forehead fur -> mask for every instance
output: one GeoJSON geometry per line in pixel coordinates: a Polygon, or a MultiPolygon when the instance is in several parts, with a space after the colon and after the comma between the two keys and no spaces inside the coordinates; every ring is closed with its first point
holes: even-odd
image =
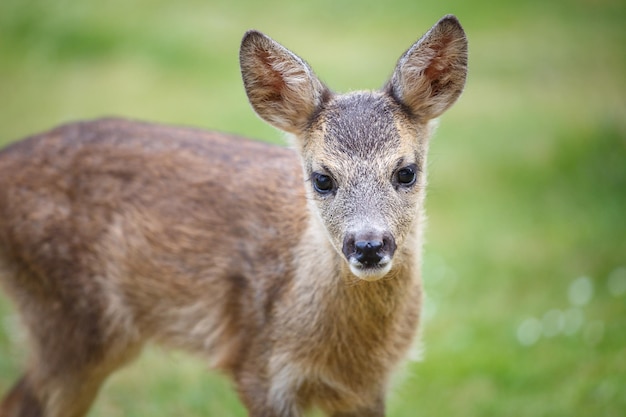
{"type": "Polygon", "coordinates": [[[341,152],[364,158],[385,149],[396,148],[400,145],[400,135],[396,123],[400,111],[399,106],[384,94],[376,92],[357,92],[349,94],[337,96],[325,106],[322,122],[325,128],[324,143],[341,152]]]}

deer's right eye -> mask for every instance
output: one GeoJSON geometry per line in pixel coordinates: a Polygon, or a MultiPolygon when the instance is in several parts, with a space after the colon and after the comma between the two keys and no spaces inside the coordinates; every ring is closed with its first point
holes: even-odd
{"type": "Polygon", "coordinates": [[[328,194],[333,190],[334,186],[332,178],[330,176],[318,173],[313,173],[312,178],[313,186],[316,192],[320,194],[328,194]]]}

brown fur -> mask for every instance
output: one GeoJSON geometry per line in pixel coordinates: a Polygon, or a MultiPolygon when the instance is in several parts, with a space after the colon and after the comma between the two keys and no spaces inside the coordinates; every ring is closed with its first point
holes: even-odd
{"type": "Polygon", "coordinates": [[[295,151],[221,134],[114,119],[70,124],[17,143],[0,152],[0,280],[20,311],[31,341],[32,355],[28,370],[0,404],[0,417],[84,417],[106,376],[136,357],[148,340],[194,352],[233,377],[242,400],[253,417],[294,417],[314,406],[333,416],[383,416],[390,377],[406,354],[418,326],[421,302],[420,257],[429,121],[450,106],[460,94],[465,78],[468,51],[464,34],[456,18],[447,15],[401,58],[390,82],[382,91],[334,95],[318,80],[305,62],[260,32],[249,32],[242,42],[241,64],[244,83],[252,106],[268,122],[295,135],[295,151]],[[320,174],[332,179],[332,189],[325,193],[315,189],[320,174]],[[416,170],[415,182],[400,182],[402,169],[416,170]]]}

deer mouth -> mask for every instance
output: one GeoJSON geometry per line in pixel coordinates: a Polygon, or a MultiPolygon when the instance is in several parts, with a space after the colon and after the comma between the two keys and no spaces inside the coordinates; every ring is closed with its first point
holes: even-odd
{"type": "Polygon", "coordinates": [[[386,255],[381,258],[377,263],[366,263],[360,262],[356,257],[351,257],[347,260],[351,271],[354,275],[360,279],[367,281],[376,281],[382,278],[389,273],[392,267],[392,260],[390,256],[386,255]]]}

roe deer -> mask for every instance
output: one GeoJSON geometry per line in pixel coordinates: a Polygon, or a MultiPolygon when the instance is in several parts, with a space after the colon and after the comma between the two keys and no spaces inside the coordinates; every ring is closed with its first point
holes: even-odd
{"type": "Polygon", "coordinates": [[[113,119],[68,124],[9,146],[0,153],[0,278],[26,326],[32,351],[26,372],[6,395],[0,407],[1,417],[84,417],[106,376],[136,357],[148,341],[196,353],[233,378],[238,394],[252,417],[296,417],[313,407],[333,416],[385,416],[385,398],[391,375],[403,360],[419,325],[421,302],[420,260],[426,179],[426,154],[433,121],[454,103],[464,87],[467,68],[467,40],[457,18],[446,15],[400,58],[390,80],[382,90],[334,94],[319,80],[304,61],[257,30],[246,33],[240,48],[241,72],[250,104],[262,119],[294,136],[292,150],[217,133],[113,119]]]}

